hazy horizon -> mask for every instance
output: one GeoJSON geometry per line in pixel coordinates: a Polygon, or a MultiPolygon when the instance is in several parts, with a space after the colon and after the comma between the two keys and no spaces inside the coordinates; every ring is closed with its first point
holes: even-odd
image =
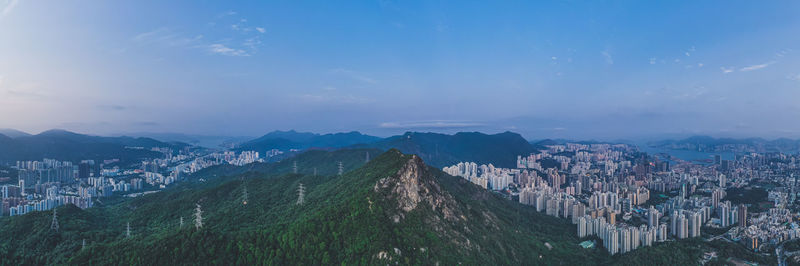
{"type": "Polygon", "coordinates": [[[274,130],[294,130],[321,133],[357,131],[383,137],[414,131],[450,133],[462,131],[518,132],[528,139],[556,138],[586,140],[673,138],[700,135],[719,137],[800,138],[800,104],[800,16],[796,15],[800,2],[634,2],[546,2],[483,3],[407,1],[326,2],[322,1],[197,3],[192,1],[87,2],[0,0],[0,127],[35,133],[54,128],[95,135],[117,135],[147,132],[226,136],[259,136],[274,130]]]}

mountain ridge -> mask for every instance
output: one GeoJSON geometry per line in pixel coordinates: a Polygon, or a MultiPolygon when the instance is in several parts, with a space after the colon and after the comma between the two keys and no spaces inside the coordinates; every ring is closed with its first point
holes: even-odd
{"type": "Polygon", "coordinates": [[[13,138],[25,136],[30,136],[31,134],[19,130],[8,128],[3,128],[1,129],[0,130],[0,134],[4,135],[8,137],[13,138]]]}
{"type": "Polygon", "coordinates": [[[239,144],[235,150],[263,150],[278,149],[282,150],[295,149],[324,148],[340,148],[362,143],[370,143],[379,140],[381,138],[363,134],[357,131],[322,134],[304,132],[299,132],[292,130],[287,131],[274,131],[266,134],[258,138],[239,144]]]}
{"type": "Polygon", "coordinates": [[[459,132],[452,135],[428,132],[407,132],[401,135],[390,137],[371,144],[356,145],[356,147],[372,147],[387,150],[394,148],[409,154],[417,154],[429,164],[438,167],[448,166],[460,162],[475,162],[481,164],[493,164],[499,167],[516,167],[516,160],[518,155],[526,156],[539,150],[539,147],[530,143],[519,134],[508,131],[491,135],[478,132],[459,132]]]}
{"type": "Polygon", "coordinates": [[[18,160],[40,160],[44,158],[51,158],[60,160],[75,161],[88,159],[99,160],[116,158],[125,161],[133,161],[143,158],[154,158],[160,156],[160,153],[150,151],[149,148],[160,147],[180,149],[190,145],[182,143],[167,143],[148,138],[116,137],[105,137],[86,135],[58,129],[53,129],[34,135],[0,139],[0,161],[12,162],[18,160]],[[125,147],[142,147],[147,150],[129,149],[125,147]]]}

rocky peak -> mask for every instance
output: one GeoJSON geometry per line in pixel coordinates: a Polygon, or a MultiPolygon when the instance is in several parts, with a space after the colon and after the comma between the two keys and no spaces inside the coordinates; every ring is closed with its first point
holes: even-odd
{"type": "Polygon", "coordinates": [[[392,176],[380,179],[374,186],[374,191],[385,195],[386,199],[396,202],[397,212],[391,215],[395,222],[399,222],[407,213],[419,207],[421,203],[426,202],[431,206],[432,210],[441,212],[446,220],[450,220],[457,219],[453,207],[455,204],[453,197],[443,190],[428,169],[420,157],[411,154],[411,158],[407,160],[397,173],[392,176]]]}

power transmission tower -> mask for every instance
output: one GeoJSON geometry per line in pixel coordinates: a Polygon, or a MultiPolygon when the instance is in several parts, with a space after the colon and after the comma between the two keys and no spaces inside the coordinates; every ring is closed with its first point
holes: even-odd
{"type": "Polygon", "coordinates": [[[51,230],[58,232],[59,228],[59,224],[57,218],[57,210],[55,207],[53,210],[53,219],[51,223],[51,230]]]}
{"type": "Polygon", "coordinates": [[[338,176],[342,176],[343,174],[343,169],[344,171],[343,164],[340,160],[338,163],[338,176]]]}
{"type": "Polygon", "coordinates": [[[195,216],[195,223],[196,229],[200,229],[203,225],[202,220],[202,214],[201,205],[198,203],[196,203],[195,216]]]}
{"type": "Polygon", "coordinates": [[[128,221],[126,228],[126,238],[130,238],[131,234],[130,224],[128,221]]]}
{"type": "Polygon", "coordinates": [[[86,245],[86,242],[84,238],[82,241],[82,250],[85,249],[86,245]]]}
{"type": "Polygon", "coordinates": [[[299,185],[298,192],[298,196],[297,205],[300,205],[304,204],[304,200],[305,188],[301,182],[299,185]]]}
{"type": "Polygon", "coordinates": [[[366,163],[370,161],[370,155],[368,151],[366,152],[366,156],[365,163],[366,163]]]}
{"type": "Polygon", "coordinates": [[[179,227],[182,228],[184,224],[184,220],[182,216],[181,215],[179,222],[179,227]]]}
{"type": "Polygon", "coordinates": [[[317,169],[318,168],[314,167],[313,175],[316,176],[317,176],[317,169]]]}
{"type": "Polygon", "coordinates": [[[297,163],[295,160],[293,163],[293,173],[296,174],[298,173],[297,163]]]}

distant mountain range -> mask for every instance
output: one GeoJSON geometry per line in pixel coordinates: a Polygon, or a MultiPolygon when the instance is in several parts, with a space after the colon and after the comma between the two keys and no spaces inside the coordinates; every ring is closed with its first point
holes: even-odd
{"type": "Polygon", "coordinates": [[[382,139],[381,138],[362,134],[356,131],[344,133],[318,134],[314,133],[291,131],[275,131],[253,140],[245,142],[237,146],[235,150],[250,150],[263,151],[273,149],[285,150],[294,149],[325,148],[339,148],[359,144],[371,143],[382,139]]]}
{"type": "Polygon", "coordinates": [[[587,140],[578,140],[558,139],[544,139],[540,140],[536,140],[530,141],[530,143],[536,145],[540,146],[559,145],[570,143],[589,145],[593,144],[616,143],[622,143],[621,141],[609,142],[605,141],[587,140]]]}
{"type": "Polygon", "coordinates": [[[119,159],[123,161],[131,161],[143,158],[152,158],[162,156],[157,152],[153,152],[148,149],[155,147],[184,148],[189,144],[181,143],[167,143],[148,138],[116,137],[105,137],[85,135],[62,130],[49,130],[36,135],[15,134],[16,137],[10,137],[4,134],[0,134],[0,162],[6,162],[11,163],[18,160],[40,160],[44,158],[48,158],[75,162],[86,159],[100,160],[107,159],[119,159]],[[141,147],[145,149],[130,149],[125,147],[141,147]]]}
{"type": "Polygon", "coordinates": [[[452,135],[433,133],[408,132],[402,135],[390,137],[373,143],[359,146],[371,147],[386,150],[394,148],[404,153],[418,155],[430,165],[438,167],[448,166],[460,162],[474,162],[480,164],[487,164],[491,163],[498,167],[516,167],[516,160],[518,155],[527,155],[537,152],[539,147],[530,143],[517,133],[507,132],[492,135],[476,132],[462,132],[452,135]]]}
{"type": "Polygon", "coordinates": [[[508,132],[491,135],[475,132],[461,132],[453,135],[434,133],[408,132],[402,135],[385,138],[374,137],[355,132],[326,134],[322,135],[313,133],[298,132],[293,131],[275,131],[253,140],[245,142],[238,146],[235,150],[255,150],[261,152],[272,149],[286,150],[291,149],[307,149],[314,148],[318,149],[355,148],[372,148],[382,150],[397,149],[404,153],[415,154],[427,161],[430,165],[441,167],[463,162],[475,162],[481,164],[491,163],[499,167],[516,167],[516,155],[526,155],[537,152],[541,147],[528,142],[519,134],[508,132]]]}
{"type": "Polygon", "coordinates": [[[684,139],[678,140],[667,140],[651,142],[646,145],[653,147],[680,150],[688,150],[708,152],[796,152],[800,151],[800,140],[795,140],[783,138],[772,140],[768,140],[760,138],[746,138],[742,139],[726,138],[715,138],[707,136],[695,136],[684,139]]]}
{"type": "Polygon", "coordinates": [[[179,142],[207,148],[229,148],[234,146],[239,143],[254,139],[252,136],[233,136],[211,135],[188,134],[176,133],[141,132],[137,132],[135,133],[125,133],[124,136],[139,137],[143,137],[152,138],[164,142],[179,142]]]}
{"type": "Polygon", "coordinates": [[[28,136],[31,136],[31,134],[21,131],[15,129],[3,128],[5,129],[0,129],[0,134],[3,135],[13,138],[28,136]]]}

